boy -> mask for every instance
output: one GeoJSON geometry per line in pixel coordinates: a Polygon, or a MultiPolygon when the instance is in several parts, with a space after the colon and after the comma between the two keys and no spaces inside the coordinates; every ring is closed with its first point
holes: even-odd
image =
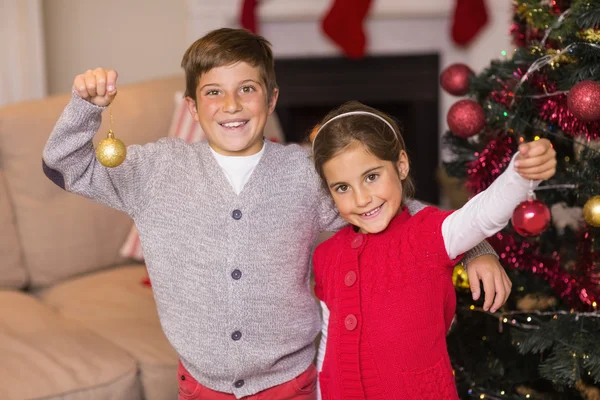
{"type": "MultiPolygon", "coordinates": [[[[263,140],[263,130],[268,116],[275,108],[278,94],[270,45],[261,37],[242,30],[220,29],[208,34],[191,45],[181,61],[186,75],[186,99],[190,112],[206,133],[207,141],[189,144],[181,140],[165,138],[150,144],[129,146],[127,160],[115,169],[104,168],[95,159],[92,139],[100,125],[102,111],[116,96],[117,72],[100,68],[75,77],[72,99],[63,112],[44,150],[44,172],[59,186],[127,213],[134,219],[139,232],[162,327],[181,360],[179,371],[181,398],[240,398],[260,393],[262,399],[314,399],[316,395],[316,372],[313,362],[315,352],[313,343],[321,324],[318,309],[310,290],[309,256],[320,232],[337,230],[343,225],[328,195],[322,189],[307,152],[297,145],[283,146],[263,140]]],[[[496,295],[495,309],[507,299],[510,283],[495,258],[488,256],[487,261],[469,268],[473,281],[484,280],[487,308],[496,295]]]]}

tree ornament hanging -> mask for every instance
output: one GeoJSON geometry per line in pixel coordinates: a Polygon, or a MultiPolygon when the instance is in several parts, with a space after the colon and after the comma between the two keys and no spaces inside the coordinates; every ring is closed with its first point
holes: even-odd
{"type": "Polygon", "coordinates": [[[110,126],[106,138],[100,141],[96,148],[96,157],[101,164],[106,167],[111,168],[119,166],[126,159],[126,147],[123,142],[115,137],[113,131],[112,132],[113,118],[110,106],[109,108],[110,118],[110,126]]]}
{"type": "Polygon", "coordinates": [[[455,289],[464,291],[469,290],[470,286],[469,280],[467,272],[462,263],[460,263],[455,266],[452,276],[452,281],[455,289]]]}
{"type": "Polygon", "coordinates": [[[515,208],[511,221],[514,228],[519,234],[526,237],[531,236],[537,236],[543,232],[548,226],[551,220],[551,214],[548,206],[544,203],[536,199],[532,191],[531,191],[528,199],[522,202],[515,208]]]}
{"type": "Polygon", "coordinates": [[[485,114],[482,107],[476,102],[472,100],[467,99],[461,100],[452,105],[447,115],[447,122],[450,130],[455,136],[463,138],[468,138],[477,134],[482,130],[485,125],[485,114]]]}
{"type": "Polygon", "coordinates": [[[600,83],[590,80],[586,80],[578,83],[572,87],[568,94],[568,110],[578,119],[585,122],[592,122],[600,119],[600,83]]]}
{"type": "Polygon", "coordinates": [[[468,93],[469,87],[469,78],[475,74],[467,65],[461,63],[457,63],[449,66],[444,70],[440,76],[440,84],[443,89],[450,94],[456,96],[462,96],[468,93]]]}
{"type": "Polygon", "coordinates": [[[596,195],[588,200],[585,204],[583,210],[583,215],[586,222],[590,225],[594,227],[600,227],[600,195],[596,195]]]}

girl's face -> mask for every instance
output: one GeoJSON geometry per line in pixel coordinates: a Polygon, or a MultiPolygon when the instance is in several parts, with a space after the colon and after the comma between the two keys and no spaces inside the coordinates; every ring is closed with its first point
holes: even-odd
{"type": "Polygon", "coordinates": [[[402,180],[406,177],[409,171],[409,165],[406,153],[402,150],[397,165],[397,170],[392,162],[382,160],[367,151],[363,145],[358,143],[349,146],[324,164],[323,169],[330,192],[342,217],[351,224],[358,227],[361,233],[378,233],[386,229],[391,220],[399,213],[402,201],[402,180]]]}

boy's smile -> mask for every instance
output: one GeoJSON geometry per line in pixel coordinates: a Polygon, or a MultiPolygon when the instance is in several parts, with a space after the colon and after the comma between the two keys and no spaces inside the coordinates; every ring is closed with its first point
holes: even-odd
{"type": "Polygon", "coordinates": [[[231,65],[216,67],[201,75],[196,92],[196,103],[190,98],[186,98],[189,110],[195,120],[199,122],[203,129],[210,145],[218,153],[230,156],[246,156],[255,154],[261,150],[263,145],[263,131],[268,117],[274,110],[278,93],[275,89],[269,103],[265,85],[260,75],[259,69],[244,62],[240,62],[231,65]]]}

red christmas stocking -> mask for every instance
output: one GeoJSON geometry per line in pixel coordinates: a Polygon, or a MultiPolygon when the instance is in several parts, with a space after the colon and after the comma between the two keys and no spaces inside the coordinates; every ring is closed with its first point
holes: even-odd
{"type": "Polygon", "coordinates": [[[488,22],[488,16],[484,1],[485,0],[456,0],[456,5],[454,13],[452,28],[452,38],[457,45],[464,46],[468,45],[476,36],[479,32],[488,22]]]}
{"type": "Polygon", "coordinates": [[[363,22],[369,10],[372,0],[333,0],[333,5],[325,17],[322,23],[323,32],[339,45],[347,57],[352,58],[361,58],[365,55],[366,39],[363,27],[363,22]]]}
{"type": "Polygon", "coordinates": [[[248,30],[254,33],[258,33],[258,27],[256,15],[256,9],[258,5],[258,0],[244,0],[241,11],[240,18],[240,23],[243,28],[248,30]]]}

